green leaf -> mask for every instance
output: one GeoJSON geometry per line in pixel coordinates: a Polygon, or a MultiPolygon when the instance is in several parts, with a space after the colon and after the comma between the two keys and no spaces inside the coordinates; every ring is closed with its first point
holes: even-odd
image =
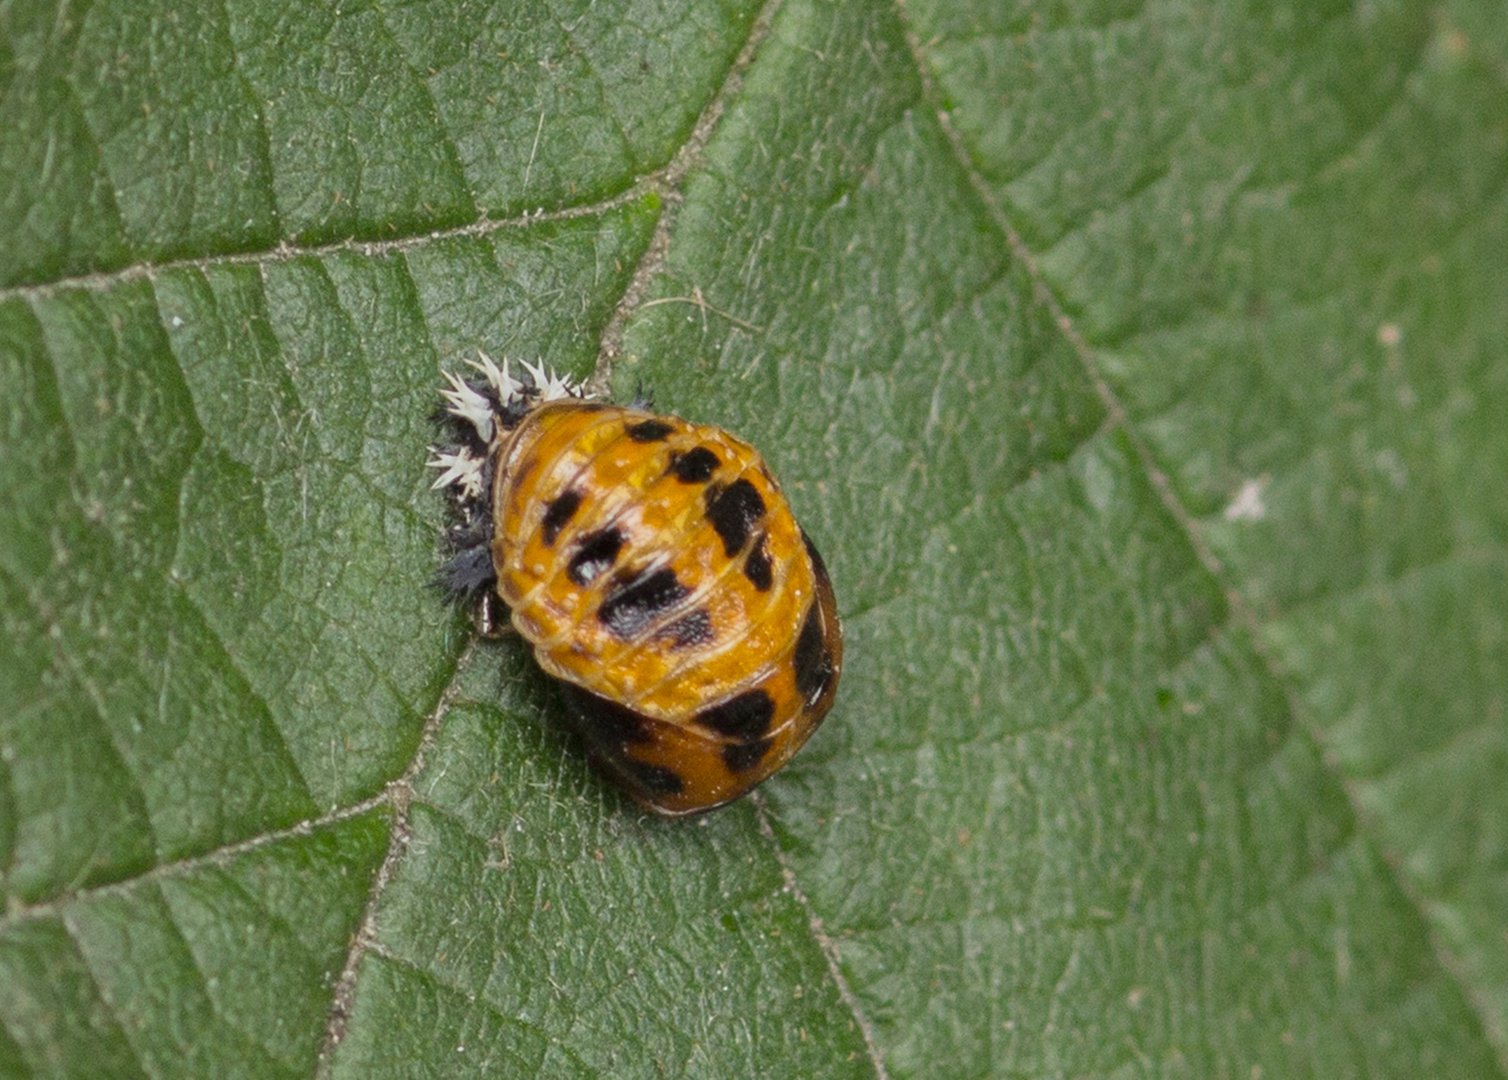
{"type": "Polygon", "coordinates": [[[1508,379],[1500,316],[1508,307],[1508,22],[1468,4],[1009,7],[990,2],[504,5],[43,4],[0,7],[0,622],[0,1077],[1508,1076],[1508,488],[1508,379]],[[691,822],[648,819],[593,771],[520,642],[480,642],[428,587],[446,515],[424,466],[439,375],[480,351],[547,363],[746,436],[764,451],[834,575],[848,654],[838,706],[804,753],[753,799],[691,822]]]}

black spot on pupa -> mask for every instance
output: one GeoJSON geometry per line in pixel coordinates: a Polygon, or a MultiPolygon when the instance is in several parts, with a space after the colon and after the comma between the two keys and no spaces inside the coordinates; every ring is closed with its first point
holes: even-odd
{"type": "Polygon", "coordinates": [[[735,743],[726,745],[722,751],[722,758],[730,770],[736,773],[746,772],[758,765],[773,744],[773,739],[761,739],[750,743],[735,743]]]}
{"type": "Polygon", "coordinates": [[[581,504],[583,496],[579,491],[568,490],[551,501],[548,505],[542,521],[542,540],[547,547],[553,546],[562,527],[570,521],[581,504]]]}
{"type": "Polygon", "coordinates": [[[761,592],[769,591],[772,585],[772,566],[767,547],[767,537],[761,534],[755,541],[743,564],[743,574],[761,592]]]}
{"type": "Polygon", "coordinates": [[[707,497],[707,515],[717,533],[723,542],[726,555],[731,556],[743,548],[748,541],[751,528],[765,514],[766,506],[756,487],[746,478],[741,478],[732,484],[719,490],[709,490],[707,497]]]}
{"type": "Polygon", "coordinates": [[[678,453],[673,456],[669,471],[683,484],[704,483],[709,480],[720,464],[719,458],[710,450],[702,445],[684,453],[678,453]]]}
{"type": "Polygon", "coordinates": [[[825,647],[818,604],[814,601],[809,609],[795,647],[793,656],[794,676],[797,689],[809,705],[815,703],[825,691],[833,675],[832,657],[825,647]]]}
{"type": "Polygon", "coordinates": [[[679,582],[673,569],[667,567],[650,572],[640,572],[616,583],[598,609],[597,617],[615,636],[625,639],[633,637],[655,618],[689,594],[691,590],[679,582]]]}
{"type": "Polygon", "coordinates": [[[652,738],[648,719],[637,712],[569,682],[559,681],[568,708],[580,734],[591,743],[604,747],[621,748],[628,745],[650,742],[652,738]]]}
{"type": "Polygon", "coordinates": [[[696,715],[695,721],[723,735],[745,742],[755,740],[766,734],[774,715],[774,701],[764,689],[755,689],[736,696],[721,704],[702,711],[696,715]]]}
{"type": "Polygon", "coordinates": [[[629,759],[625,759],[618,763],[623,772],[628,775],[633,783],[641,787],[652,796],[668,796],[680,794],[684,787],[681,777],[670,768],[629,759]]]}
{"type": "Polygon", "coordinates": [[[711,643],[715,637],[709,612],[705,609],[699,609],[671,623],[660,630],[656,637],[669,640],[671,647],[677,649],[703,645],[711,643]]]}
{"type": "Polygon", "coordinates": [[[571,581],[583,588],[613,566],[624,542],[624,536],[615,528],[608,528],[588,534],[582,538],[567,567],[567,574],[571,581]]]}
{"type": "Polygon", "coordinates": [[[649,419],[630,425],[626,430],[628,437],[636,443],[646,443],[662,441],[674,430],[671,425],[657,419],[649,419]]]}

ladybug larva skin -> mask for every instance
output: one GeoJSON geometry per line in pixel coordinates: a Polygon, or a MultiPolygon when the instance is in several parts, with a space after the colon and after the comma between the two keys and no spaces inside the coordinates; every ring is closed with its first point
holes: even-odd
{"type": "Polygon", "coordinates": [[[644,806],[667,817],[699,813],[739,798],[784,765],[814,731],[834,702],[842,661],[842,640],[834,593],[820,556],[795,521],[788,503],[757,450],[722,429],[652,412],[586,401],[572,384],[532,366],[517,380],[483,356],[477,381],[448,376],[447,411],[459,444],[436,450],[437,486],[452,489],[464,521],[450,535],[456,553],[441,573],[442,584],[461,602],[502,601],[545,672],[559,681],[574,724],[601,765],[644,806]]]}

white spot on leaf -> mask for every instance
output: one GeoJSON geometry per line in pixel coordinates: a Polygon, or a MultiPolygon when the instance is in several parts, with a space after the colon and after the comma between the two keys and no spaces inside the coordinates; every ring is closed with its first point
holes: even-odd
{"type": "Polygon", "coordinates": [[[1231,521],[1259,521],[1265,518],[1267,510],[1263,496],[1267,481],[1264,477],[1246,481],[1224,511],[1225,519],[1231,521]]]}

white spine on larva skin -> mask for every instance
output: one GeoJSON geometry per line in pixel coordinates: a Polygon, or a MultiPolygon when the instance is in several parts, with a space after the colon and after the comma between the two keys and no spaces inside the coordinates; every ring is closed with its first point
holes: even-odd
{"type": "Polygon", "coordinates": [[[479,360],[467,360],[468,364],[483,374],[490,386],[496,391],[498,399],[506,406],[521,397],[525,389],[525,385],[519,381],[511,378],[508,368],[508,361],[505,357],[501,371],[486,354],[478,352],[479,360]]]}
{"type": "MultiPolygon", "coordinates": [[[[541,402],[585,397],[581,385],[545,367],[542,361],[534,364],[521,360],[527,382],[513,378],[509,370],[509,362],[505,357],[500,368],[487,354],[478,352],[479,359],[465,361],[485,378],[501,408],[505,409],[532,394],[541,402]]],[[[450,387],[440,391],[450,414],[472,425],[491,453],[496,451],[503,432],[491,400],[468,384],[462,376],[453,372],[442,372],[450,387]]],[[[432,456],[426,466],[442,470],[432,488],[456,488],[464,501],[481,500],[484,460],[464,448],[449,450],[430,447],[432,456]]]]}
{"type": "Polygon", "coordinates": [[[571,397],[583,397],[581,386],[543,366],[542,362],[532,365],[525,361],[520,361],[538,389],[541,401],[546,402],[571,397]]]}
{"type": "Polygon", "coordinates": [[[445,452],[432,447],[431,451],[434,456],[426,463],[428,467],[444,470],[432,485],[433,490],[453,486],[459,488],[464,498],[472,500],[480,499],[482,492],[482,480],[483,460],[463,449],[456,453],[445,452]]]}
{"type": "Polygon", "coordinates": [[[443,376],[451,385],[451,389],[441,389],[441,395],[447,403],[447,412],[471,424],[485,442],[490,443],[494,432],[494,419],[492,406],[485,396],[475,390],[459,375],[453,372],[444,372],[443,376]]]}

